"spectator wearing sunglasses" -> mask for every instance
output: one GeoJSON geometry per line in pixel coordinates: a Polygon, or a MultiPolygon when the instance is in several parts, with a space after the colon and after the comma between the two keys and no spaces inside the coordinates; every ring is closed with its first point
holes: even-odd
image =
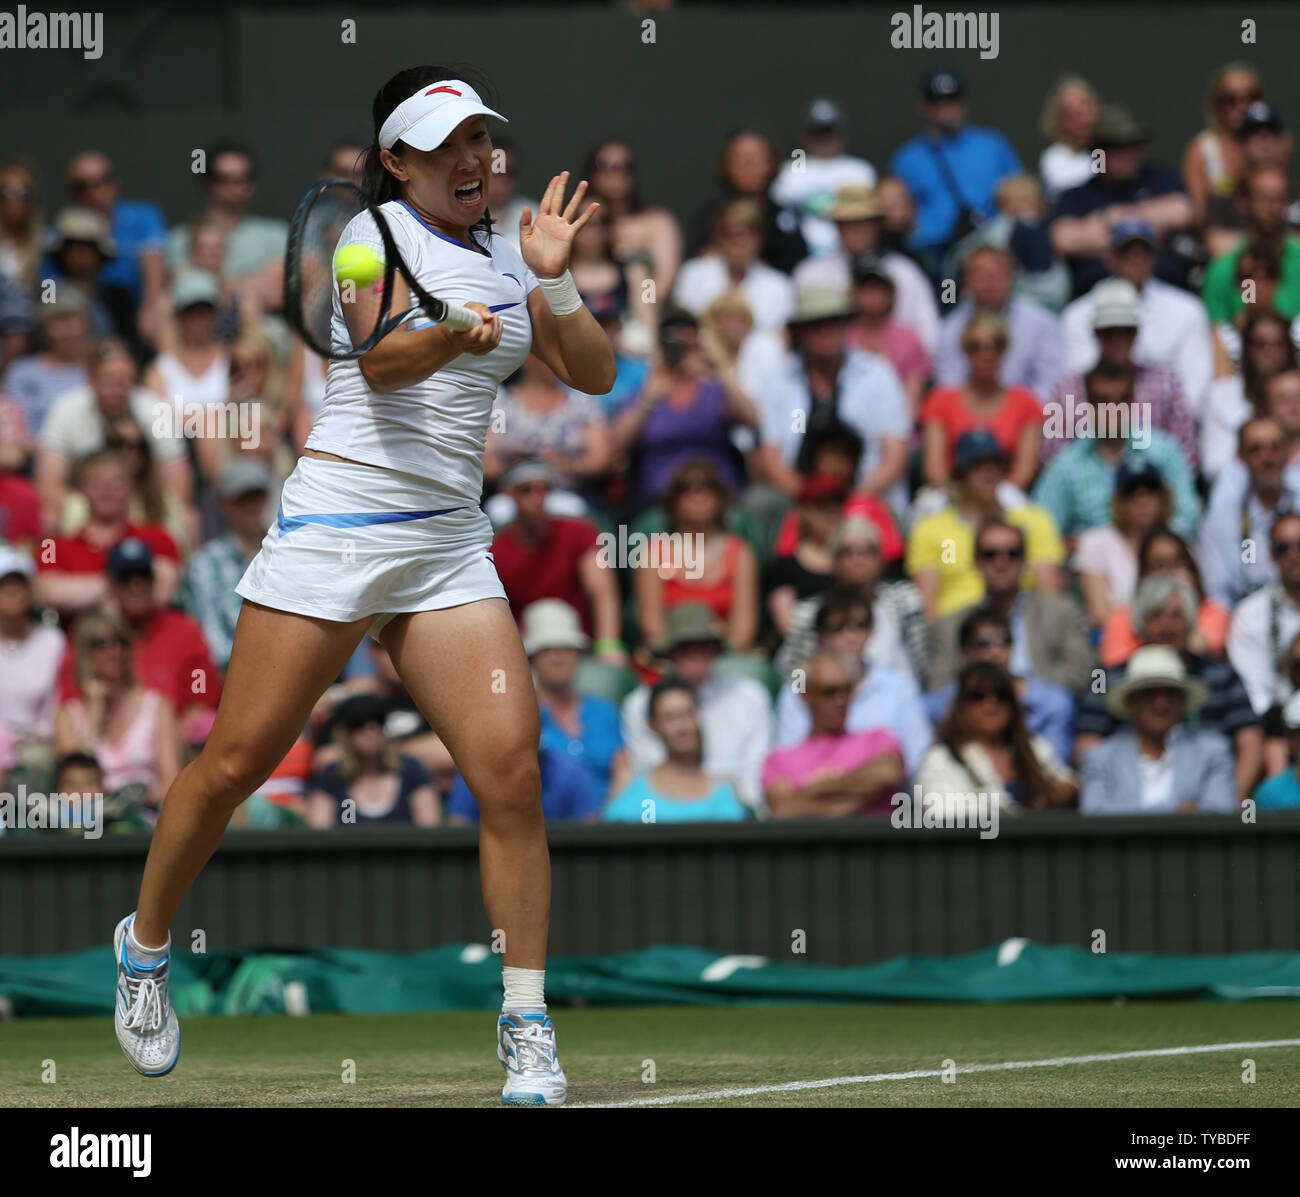
{"type": "MultiPolygon", "coordinates": [[[[1244,166],[1231,193],[1213,195],[1209,198],[1204,219],[1204,240],[1208,251],[1214,259],[1231,251],[1240,240],[1247,225],[1245,180],[1254,169],[1261,167],[1287,168],[1293,147],[1291,136],[1285,129],[1279,113],[1270,103],[1260,100],[1250,104],[1236,127],[1236,137],[1242,151],[1244,166]]],[[[1294,205],[1287,211],[1287,223],[1294,228],[1298,214],[1294,205]]]]}
{"type": "Polygon", "coordinates": [[[100,151],[88,150],[74,155],[68,162],[65,179],[69,199],[72,204],[96,210],[109,220],[111,237],[118,250],[117,257],[103,267],[102,276],[105,283],[126,288],[138,310],[147,299],[165,286],[166,223],[161,209],[153,202],[122,198],[119,177],[111,160],[100,151]]]}
{"type": "Polygon", "coordinates": [[[923,803],[937,802],[948,810],[975,795],[986,794],[1004,810],[1044,809],[1073,803],[1078,788],[1073,774],[1057,755],[1049,741],[1029,729],[1014,679],[1004,668],[985,659],[966,665],[957,679],[952,705],[936,734],[936,742],[925,755],[915,779],[923,803]]]}
{"type": "MultiPolygon", "coordinates": [[[[1023,588],[1026,536],[1023,527],[997,515],[986,518],[974,535],[974,566],[983,591],[983,605],[1005,615],[1012,633],[1012,656],[1007,668],[1017,676],[1034,676],[1075,693],[1088,684],[1095,661],[1082,611],[1070,596],[1023,588]]],[[[936,691],[951,683],[960,666],[960,627],[969,607],[940,620],[932,626],[929,688],[936,691]]]]}
{"type": "Polygon", "coordinates": [[[1253,106],[1262,101],[1262,82],[1256,68],[1245,62],[1235,61],[1218,68],[1212,76],[1205,97],[1205,127],[1188,142],[1182,159],[1181,176],[1194,204],[1197,223],[1203,223],[1213,198],[1232,195],[1245,164],[1241,123],[1253,106]]]}
{"type": "MultiPolygon", "coordinates": [[[[991,516],[1023,529],[1024,541],[1017,549],[1016,574],[1025,573],[1024,587],[1057,594],[1063,587],[1065,550],[1051,514],[1039,505],[1023,502],[1008,507],[1005,483],[1010,462],[1002,445],[989,429],[974,429],[963,434],[957,445],[947,507],[916,520],[908,539],[906,568],[922,595],[928,620],[943,619],[981,600],[985,586],[975,560],[976,530],[991,516]]],[[[1020,493],[1010,487],[1012,496],[1020,493]]]]}
{"type": "MultiPolygon", "coordinates": [[[[1004,614],[982,604],[968,612],[962,618],[958,635],[962,669],[976,662],[988,662],[1009,671],[1028,731],[1045,739],[1061,761],[1068,762],[1073,756],[1075,702],[1069,690],[1031,674],[1018,676],[1010,671],[1013,641],[1010,622],[1004,614]]],[[[937,729],[948,716],[958,691],[958,684],[955,680],[946,686],[925,695],[926,712],[937,729]]]]}
{"type": "MultiPolygon", "coordinates": [[[[848,702],[845,725],[850,732],[880,730],[888,732],[900,745],[908,775],[914,771],[931,741],[931,728],[918,685],[908,672],[868,662],[867,649],[874,627],[872,603],[854,590],[838,590],[828,593],[814,620],[819,652],[830,652],[854,663],[851,671],[852,691],[848,702]]],[[[789,748],[802,742],[809,733],[811,722],[809,705],[798,694],[799,685],[811,685],[807,672],[793,676],[796,684],[783,686],[777,701],[774,743],[777,748],[789,748]]]]}
{"type": "Polygon", "coordinates": [[[805,686],[799,700],[803,714],[803,734],[793,742],[773,750],[764,761],[762,780],[765,800],[773,818],[830,818],[869,814],[889,814],[891,796],[905,784],[904,751],[895,735],[885,727],[859,728],[850,716],[861,670],[860,659],[851,652],[823,649],[808,663],[805,686]]]}
{"type": "Polygon", "coordinates": [[[1290,697],[1289,682],[1276,668],[1285,646],[1300,630],[1300,514],[1282,513],[1273,522],[1270,534],[1269,551],[1277,567],[1278,577],[1243,600],[1233,611],[1227,639],[1227,650],[1230,661],[1240,675],[1256,714],[1262,716],[1272,707],[1283,703],[1290,697]]]}

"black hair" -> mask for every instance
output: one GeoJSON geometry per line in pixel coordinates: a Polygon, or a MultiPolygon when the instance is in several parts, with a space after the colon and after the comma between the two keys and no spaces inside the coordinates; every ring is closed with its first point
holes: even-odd
{"type": "Polygon", "coordinates": [[[649,695],[647,706],[647,720],[653,720],[659,700],[666,694],[674,692],[685,692],[695,699],[695,692],[685,681],[673,674],[668,674],[659,680],[652,688],[649,695]]]}
{"type": "Polygon", "coordinates": [[[97,758],[90,753],[74,751],[65,754],[58,759],[55,766],[54,775],[56,789],[58,780],[66,770],[73,768],[87,768],[96,770],[100,775],[102,782],[103,774],[103,769],[97,758]]]}
{"type": "Polygon", "coordinates": [[[856,588],[845,586],[835,586],[826,593],[815,615],[814,628],[819,638],[825,633],[826,627],[832,618],[862,610],[866,612],[868,631],[874,627],[874,614],[871,600],[856,588]]]}
{"type": "Polygon", "coordinates": [[[225,154],[236,154],[243,157],[249,162],[250,170],[250,178],[255,181],[258,177],[259,163],[255,151],[249,146],[243,143],[230,141],[216,143],[206,151],[206,161],[209,173],[218,158],[225,154]]]}
{"type": "Polygon", "coordinates": [[[855,473],[861,461],[865,446],[864,438],[850,425],[838,419],[833,419],[824,427],[814,433],[814,446],[809,458],[815,461],[817,454],[827,449],[840,452],[852,460],[855,473]]]}
{"type": "Polygon", "coordinates": [[[596,173],[596,163],[602,150],[613,145],[620,145],[627,149],[631,165],[630,172],[633,178],[633,184],[628,194],[628,211],[632,213],[642,211],[645,206],[636,181],[637,160],[627,140],[617,137],[607,137],[596,142],[589,149],[585,159],[583,175],[589,182],[590,198],[603,199],[596,191],[591,181],[596,173]]]}
{"type": "MultiPolygon", "coordinates": [[[[369,203],[375,206],[401,197],[401,184],[383,165],[378,141],[382,126],[395,109],[421,87],[448,79],[461,79],[476,90],[486,106],[492,108],[498,107],[495,88],[485,74],[472,64],[451,62],[430,64],[405,69],[390,77],[376,94],[372,103],[373,139],[365,152],[363,168],[362,189],[369,203]]],[[[481,243],[486,243],[493,231],[493,218],[486,208],[483,215],[471,228],[471,236],[476,231],[482,231],[481,243]]],[[[400,158],[407,148],[400,139],[390,147],[393,154],[400,158]]]]}
{"type": "Polygon", "coordinates": [[[994,626],[1009,633],[1011,629],[1010,622],[1006,615],[990,606],[980,604],[971,609],[962,619],[958,631],[959,648],[964,651],[970,647],[978,630],[983,627],[994,626]]]}
{"type": "Polygon", "coordinates": [[[664,338],[665,333],[670,330],[683,328],[698,329],[699,322],[695,315],[683,308],[670,305],[660,320],[659,329],[660,340],[664,338]]]}
{"type": "Polygon", "coordinates": [[[985,517],[978,526],[975,537],[974,546],[977,553],[982,537],[987,530],[994,529],[1008,531],[1016,535],[1019,541],[1022,552],[1026,549],[1026,538],[1024,530],[1016,525],[1012,524],[1001,514],[994,514],[985,517]]]}
{"type": "Polygon", "coordinates": [[[1095,381],[1113,381],[1122,378],[1128,383],[1131,397],[1134,374],[1131,367],[1115,362],[1100,360],[1085,376],[1085,393],[1088,398],[1092,398],[1093,385],[1095,381]]]}
{"type": "MultiPolygon", "coordinates": [[[[1149,530],[1140,542],[1137,553],[1139,582],[1148,575],[1146,561],[1150,550],[1153,544],[1160,540],[1170,540],[1176,542],[1182,551],[1184,566],[1191,575],[1197,595],[1198,601],[1204,601],[1206,593],[1198,565],[1186,540],[1166,524],[1161,524],[1149,530]]],[[[1273,521],[1287,517],[1285,513],[1279,516],[1273,521]]]]}

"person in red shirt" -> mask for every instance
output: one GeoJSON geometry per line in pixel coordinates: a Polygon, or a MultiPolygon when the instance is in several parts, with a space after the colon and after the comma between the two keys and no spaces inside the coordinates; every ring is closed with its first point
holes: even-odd
{"type": "Polygon", "coordinates": [[[65,621],[85,610],[101,607],[109,599],[108,556],[115,545],[129,537],[142,541],[150,550],[154,579],[154,599],[159,607],[170,603],[180,579],[179,552],[170,535],[159,525],[129,523],[128,515],[132,494],[131,473],[125,460],[115,451],[105,450],[86,457],[78,470],[78,485],[86,497],[90,513],[87,522],[76,536],[55,538],[43,544],[38,558],[37,596],[39,603],[56,608],[65,621]]]}
{"type": "Polygon", "coordinates": [[[0,542],[5,542],[34,556],[41,531],[41,511],[38,493],[33,485],[20,474],[0,469],[0,542]]]}
{"type": "Polygon", "coordinates": [[[981,312],[972,317],[962,334],[961,345],[969,364],[967,382],[933,389],[926,397],[920,416],[924,431],[923,471],[927,486],[944,491],[951,479],[957,443],[967,431],[983,427],[992,433],[1011,462],[1009,480],[1022,491],[1028,491],[1038,470],[1043,411],[1033,393],[1025,388],[1001,385],[997,377],[1010,341],[1007,321],[995,313],[981,312]]]}
{"type": "MultiPolygon", "coordinates": [[[[184,744],[201,745],[210,729],[221,694],[220,674],[213,661],[199,624],[177,609],[156,605],[154,557],[144,541],[130,536],[114,547],[105,566],[109,589],[108,606],[118,612],[132,631],[131,667],[140,684],[165,696],[177,717],[184,744]]],[[[77,693],[71,653],[67,655],[60,680],[61,693],[66,700],[77,693]]]]}
{"type": "Polygon", "coordinates": [[[585,633],[593,636],[596,656],[611,663],[626,664],[626,652],[621,640],[621,599],[616,576],[617,560],[603,560],[595,526],[583,519],[553,516],[544,509],[553,473],[545,463],[530,460],[512,467],[501,479],[501,489],[516,502],[516,518],[494,536],[492,557],[517,623],[528,605],[542,598],[558,598],[577,610],[585,633]]]}

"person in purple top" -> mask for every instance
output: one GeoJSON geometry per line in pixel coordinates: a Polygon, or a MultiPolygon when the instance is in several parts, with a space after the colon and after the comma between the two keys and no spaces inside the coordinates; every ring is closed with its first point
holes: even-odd
{"type": "Polygon", "coordinates": [[[634,466],[630,506],[638,512],[659,499],[677,468],[686,460],[703,458],[714,464],[731,487],[738,491],[743,488],[742,460],[731,436],[733,428],[757,428],[759,415],[752,401],[730,380],[719,380],[711,374],[701,342],[695,317],[681,310],[670,311],[659,324],[660,360],[643,389],[617,412],[612,430],[618,451],[632,455],[634,466]]]}

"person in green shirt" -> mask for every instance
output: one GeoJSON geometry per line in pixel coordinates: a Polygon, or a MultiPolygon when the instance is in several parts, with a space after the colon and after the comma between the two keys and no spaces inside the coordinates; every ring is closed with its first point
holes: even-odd
{"type": "Polygon", "coordinates": [[[1276,311],[1290,321],[1300,314],[1300,241],[1286,232],[1285,212],[1290,201],[1290,185],[1284,168],[1270,165],[1253,168],[1242,186],[1248,222],[1245,234],[1231,251],[1213,260],[1206,271],[1202,295],[1210,320],[1215,323],[1230,323],[1246,306],[1238,273],[1239,260],[1244,252],[1276,248],[1279,260],[1280,274],[1273,303],[1276,311]]]}

